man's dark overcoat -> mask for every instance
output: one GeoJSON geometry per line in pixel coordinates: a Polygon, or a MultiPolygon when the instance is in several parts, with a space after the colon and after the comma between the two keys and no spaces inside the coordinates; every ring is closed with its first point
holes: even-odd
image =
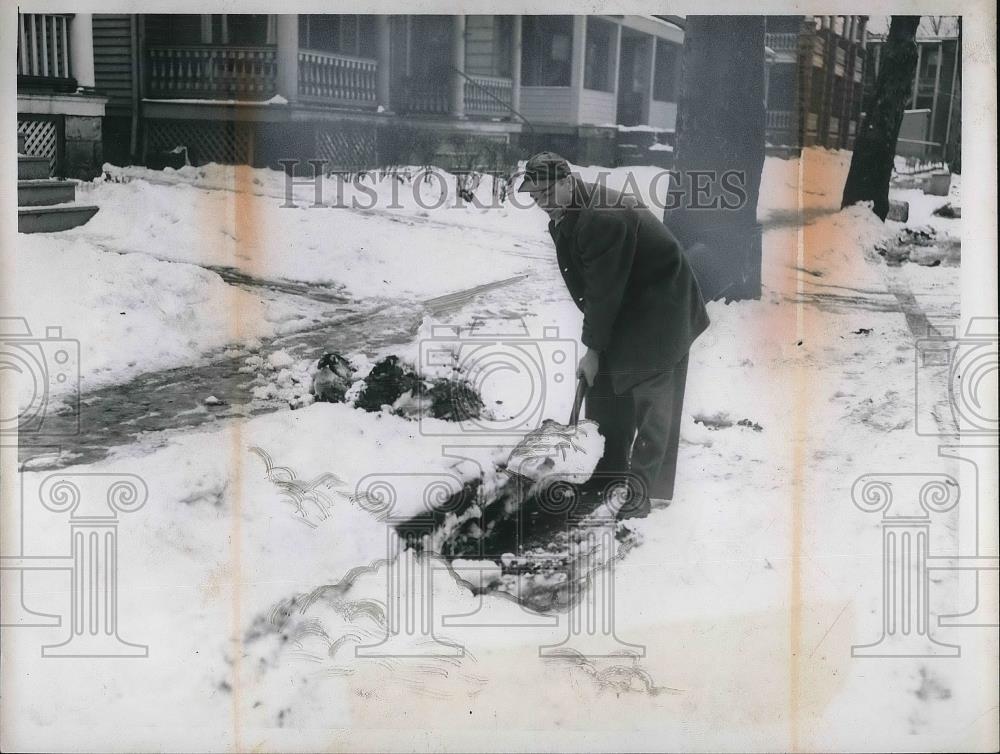
{"type": "Polygon", "coordinates": [[[708,327],[709,319],[698,283],[679,243],[663,223],[633,198],[601,185],[587,184],[575,178],[574,200],[559,223],[549,221],[549,231],[555,243],[560,270],[574,302],[584,313],[582,336],[583,345],[602,351],[602,367],[609,371],[615,393],[623,393],[638,383],[674,367],[685,357],[693,341],[708,327]]]}

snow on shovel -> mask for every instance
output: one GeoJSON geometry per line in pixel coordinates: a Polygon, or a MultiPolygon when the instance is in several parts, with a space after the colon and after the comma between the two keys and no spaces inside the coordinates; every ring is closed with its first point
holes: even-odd
{"type": "Polygon", "coordinates": [[[544,419],[540,427],[528,433],[510,453],[504,470],[514,478],[534,484],[542,481],[546,485],[556,481],[569,481],[578,484],[588,480],[603,452],[603,439],[597,430],[597,423],[587,420],[579,421],[580,410],[587,390],[587,382],[581,376],[578,380],[572,409],[568,424],[562,424],[552,419],[544,419]]]}

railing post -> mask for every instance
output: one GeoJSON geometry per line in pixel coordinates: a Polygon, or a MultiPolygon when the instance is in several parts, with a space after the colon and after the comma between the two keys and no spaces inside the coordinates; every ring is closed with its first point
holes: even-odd
{"type": "Polygon", "coordinates": [[[460,118],[465,118],[464,95],[465,82],[461,73],[464,73],[465,65],[465,36],[466,20],[464,15],[454,15],[452,23],[452,70],[450,76],[450,95],[449,108],[453,117],[460,118]]]}
{"type": "Polygon", "coordinates": [[[279,14],[277,21],[277,90],[279,94],[291,103],[298,100],[298,67],[299,63],[298,16],[294,14],[279,14]]]}
{"type": "Polygon", "coordinates": [[[78,88],[91,89],[95,86],[92,14],[77,13],[73,18],[70,27],[70,49],[72,74],[77,81],[78,88]]]}

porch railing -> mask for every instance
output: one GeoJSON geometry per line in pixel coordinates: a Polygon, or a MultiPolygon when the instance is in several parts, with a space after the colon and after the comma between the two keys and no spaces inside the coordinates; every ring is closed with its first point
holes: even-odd
{"type": "Polygon", "coordinates": [[[798,46],[799,34],[792,32],[784,33],[769,33],[765,34],[765,44],[776,52],[797,52],[798,46]]]}
{"type": "Polygon", "coordinates": [[[510,114],[510,107],[512,103],[512,80],[508,78],[484,76],[470,76],[470,80],[464,81],[464,91],[465,113],[472,115],[488,115],[498,116],[510,114]]]}
{"type": "Polygon", "coordinates": [[[377,102],[377,64],[376,60],[311,50],[300,50],[298,54],[299,66],[299,94],[301,98],[333,103],[375,106],[377,102]]]}
{"type": "Polygon", "coordinates": [[[423,82],[413,78],[404,80],[403,93],[403,110],[410,113],[427,114],[447,114],[449,110],[449,91],[446,83],[432,82],[423,82]]]}
{"type": "Polygon", "coordinates": [[[17,75],[42,78],[65,79],[71,78],[69,37],[69,27],[73,14],[18,14],[18,36],[17,75]]]}
{"type": "Polygon", "coordinates": [[[766,114],[766,128],[769,130],[788,130],[793,128],[795,112],[791,111],[768,110],[766,114]]]}
{"type": "Polygon", "coordinates": [[[148,92],[151,97],[224,99],[241,98],[252,100],[263,100],[275,95],[277,70],[276,49],[272,46],[155,45],[148,48],[149,69],[148,92]]]}

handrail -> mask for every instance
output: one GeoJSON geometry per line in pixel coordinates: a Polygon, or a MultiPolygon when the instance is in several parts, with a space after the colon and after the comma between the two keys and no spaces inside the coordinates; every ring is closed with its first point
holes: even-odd
{"type": "Polygon", "coordinates": [[[447,66],[467,81],[479,88],[491,98],[495,100],[499,103],[507,110],[521,119],[528,128],[530,133],[534,136],[535,130],[530,122],[523,114],[516,110],[509,104],[497,97],[489,90],[463,71],[452,65],[447,66]]]}

